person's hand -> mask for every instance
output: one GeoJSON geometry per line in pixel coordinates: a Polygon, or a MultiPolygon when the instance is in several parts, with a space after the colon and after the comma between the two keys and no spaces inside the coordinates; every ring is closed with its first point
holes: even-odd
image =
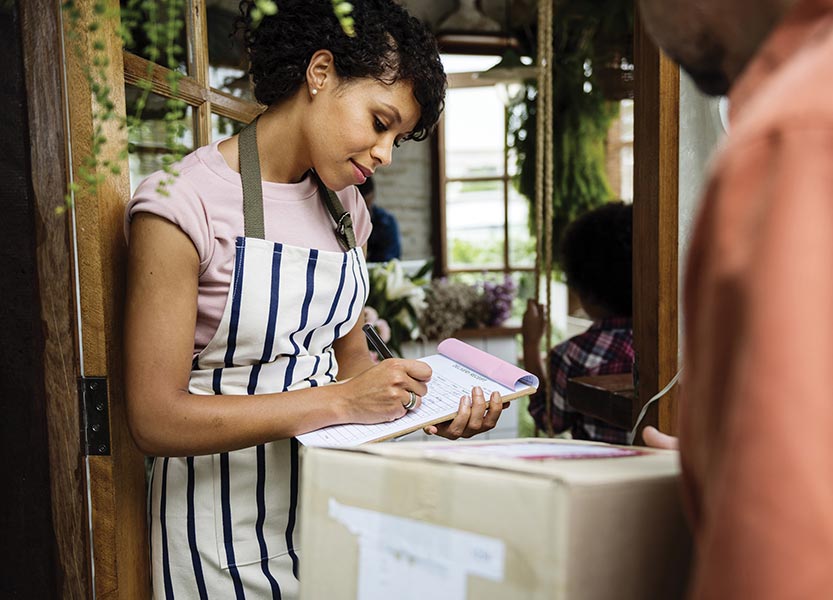
{"type": "Polygon", "coordinates": [[[541,304],[533,299],[529,299],[527,303],[527,307],[522,319],[522,330],[523,342],[525,346],[533,347],[537,349],[543,336],[545,325],[545,312],[541,304]]]}
{"type": "Polygon", "coordinates": [[[421,403],[421,398],[427,391],[426,383],[430,380],[432,373],[431,367],[422,361],[393,358],[384,360],[342,384],[345,391],[344,396],[347,401],[347,411],[349,422],[367,424],[393,421],[405,415],[408,411],[405,407],[410,401],[412,391],[416,396],[416,404],[410,409],[417,409],[421,403]]]}
{"type": "Polygon", "coordinates": [[[659,449],[664,449],[677,450],[679,446],[678,437],[668,435],[661,432],[653,426],[648,426],[643,429],[642,434],[643,440],[647,446],[659,449]]]}
{"type": "Polygon", "coordinates": [[[498,421],[503,409],[508,406],[508,402],[502,403],[498,392],[492,392],[488,406],[486,403],[483,390],[479,387],[474,387],[470,396],[463,396],[460,401],[458,412],[454,419],[446,422],[428,426],[424,428],[424,432],[429,435],[438,435],[448,439],[469,438],[480,433],[493,429],[498,421]]]}

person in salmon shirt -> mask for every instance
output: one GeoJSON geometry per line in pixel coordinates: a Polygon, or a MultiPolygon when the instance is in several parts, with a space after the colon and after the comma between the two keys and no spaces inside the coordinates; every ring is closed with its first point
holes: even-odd
{"type": "MultiPolygon", "coordinates": [[[[709,94],[730,94],[730,132],[714,159],[691,242],[684,287],[685,341],[679,440],[685,500],[692,519],[696,553],[689,593],[691,599],[742,599],[833,598],[833,398],[828,377],[833,360],[833,66],[833,0],[640,0],[641,15],[650,35],[709,94]]],[[[678,440],[647,428],[642,439],[652,446],[673,447],[678,440]]]]}

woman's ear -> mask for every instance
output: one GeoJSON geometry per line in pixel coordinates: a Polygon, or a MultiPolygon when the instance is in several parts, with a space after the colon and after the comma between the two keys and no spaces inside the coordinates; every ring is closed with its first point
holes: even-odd
{"type": "Polygon", "coordinates": [[[310,95],[314,96],[326,87],[335,85],[336,76],[334,62],[334,57],[330,51],[321,49],[315,52],[309,62],[306,72],[306,80],[310,95]]]}

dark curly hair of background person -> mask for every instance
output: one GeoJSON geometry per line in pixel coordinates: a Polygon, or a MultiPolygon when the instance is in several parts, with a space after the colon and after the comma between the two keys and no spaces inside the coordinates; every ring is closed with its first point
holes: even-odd
{"type": "Polygon", "coordinates": [[[569,225],[565,233],[561,249],[564,269],[568,285],[581,296],[609,311],[611,316],[626,317],[632,316],[632,206],[621,202],[607,204],[583,214],[569,225]]]}
{"type": "Polygon", "coordinates": [[[390,84],[400,81],[412,83],[414,96],[421,108],[421,117],[409,138],[419,141],[425,139],[437,122],[443,109],[446,81],[435,38],[424,25],[392,0],[351,0],[356,35],[352,37],[345,34],[334,12],[332,0],[277,0],[278,12],[272,16],[266,16],[256,28],[251,27],[253,0],[243,0],[240,4],[241,18],[257,100],[264,105],[271,105],[292,96],[304,81],[308,62],[316,51],[326,49],[332,53],[337,74],[344,79],[368,77],[390,84]]]}

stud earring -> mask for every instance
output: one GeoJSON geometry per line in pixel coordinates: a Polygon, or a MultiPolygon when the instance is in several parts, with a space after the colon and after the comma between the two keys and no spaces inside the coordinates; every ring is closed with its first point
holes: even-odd
{"type": "Polygon", "coordinates": [[[318,91],[318,89],[317,88],[313,88],[311,91],[312,95],[317,95],[318,91]]]}

